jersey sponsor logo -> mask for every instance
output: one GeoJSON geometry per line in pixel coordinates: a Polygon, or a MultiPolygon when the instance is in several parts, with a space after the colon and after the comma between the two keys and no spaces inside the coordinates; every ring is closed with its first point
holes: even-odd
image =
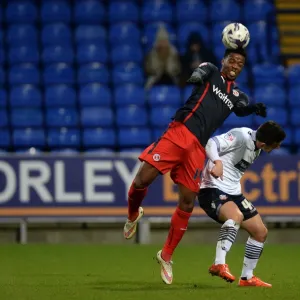
{"type": "Polygon", "coordinates": [[[233,95],[237,97],[239,96],[239,92],[237,90],[233,90],[233,95]]]}
{"type": "Polygon", "coordinates": [[[213,85],[213,92],[227,105],[230,110],[234,107],[233,103],[231,101],[228,97],[228,94],[224,93],[222,93],[222,92],[217,86],[213,85]]]}
{"type": "Polygon", "coordinates": [[[157,162],[158,161],[160,161],[160,155],[158,154],[154,154],[153,156],[153,160],[157,162]]]}
{"type": "Polygon", "coordinates": [[[244,172],[248,169],[251,164],[243,159],[235,165],[235,169],[236,168],[242,172],[244,172]]]}
{"type": "Polygon", "coordinates": [[[235,136],[230,132],[226,134],[225,133],[224,139],[229,140],[231,143],[235,138],[235,136]]]}

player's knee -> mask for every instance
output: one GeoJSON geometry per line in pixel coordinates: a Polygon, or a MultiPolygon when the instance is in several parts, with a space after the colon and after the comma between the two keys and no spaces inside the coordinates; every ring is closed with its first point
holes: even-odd
{"type": "Polygon", "coordinates": [[[262,243],[266,241],[268,233],[268,229],[264,226],[260,226],[262,227],[258,229],[260,230],[257,230],[253,236],[253,238],[257,241],[262,243]]]}
{"type": "Polygon", "coordinates": [[[234,215],[232,219],[236,222],[236,223],[241,224],[244,218],[243,214],[239,211],[240,212],[238,212],[234,215]]]}
{"type": "Polygon", "coordinates": [[[189,212],[191,212],[193,210],[194,206],[195,198],[191,197],[184,197],[179,200],[179,208],[184,211],[189,212]]]}
{"type": "Polygon", "coordinates": [[[133,182],[135,188],[140,189],[148,187],[154,180],[158,175],[159,173],[159,171],[155,168],[149,164],[144,163],[138,172],[133,182]]]}

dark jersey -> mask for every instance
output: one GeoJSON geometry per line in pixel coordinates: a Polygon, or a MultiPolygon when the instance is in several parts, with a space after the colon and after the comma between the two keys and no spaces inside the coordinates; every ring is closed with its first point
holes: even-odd
{"type": "Polygon", "coordinates": [[[218,129],[229,115],[234,112],[239,116],[249,115],[251,112],[244,113],[242,108],[247,106],[249,102],[247,95],[234,87],[234,82],[226,80],[222,75],[216,66],[210,63],[202,63],[196,70],[202,79],[203,83],[195,86],[190,96],[184,105],[184,106],[177,110],[173,118],[174,120],[182,122],[198,139],[202,146],[205,147],[209,139],[216,129],[218,129]]]}

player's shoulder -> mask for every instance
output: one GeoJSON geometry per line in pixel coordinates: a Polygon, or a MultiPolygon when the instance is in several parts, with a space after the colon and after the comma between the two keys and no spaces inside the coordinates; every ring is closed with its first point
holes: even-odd
{"type": "Polygon", "coordinates": [[[249,139],[249,130],[253,131],[250,128],[242,127],[238,128],[234,128],[229,131],[225,134],[224,138],[227,139],[232,140],[230,141],[236,140],[236,142],[243,143],[247,140],[249,139]]]}
{"type": "Polygon", "coordinates": [[[245,106],[249,104],[249,96],[243,91],[239,88],[238,87],[234,87],[233,90],[234,95],[239,98],[239,100],[243,102],[245,106]]]}
{"type": "Polygon", "coordinates": [[[212,63],[210,62],[202,62],[199,66],[199,68],[204,68],[213,72],[218,71],[220,70],[212,63]]]}

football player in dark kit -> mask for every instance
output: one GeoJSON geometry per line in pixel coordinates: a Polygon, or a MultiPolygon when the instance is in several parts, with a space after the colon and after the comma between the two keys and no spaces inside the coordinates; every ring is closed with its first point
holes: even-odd
{"type": "Polygon", "coordinates": [[[216,129],[220,127],[228,116],[233,112],[240,117],[247,116],[253,113],[266,118],[266,107],[261,102],[250,106],[247,95],[234,87],[234,81],[243,69],[246,61],[246,53],[244,49],[226,49],[223,60],[221,71],[211,63],[202,63],[193,73],[188,81],[196,86],[184,106],[178,109],[164,134],[154,143],[149,146],[139,157],[142,163],[140,168],[133,181],[128,193],[128,218],[124,227],[124,238],[129,239],[135,234],[137,223],[143,215],[142,201],[146,195],[148,187],[155,179],[159,175],[170,172],[172,180],[179,186],[179,202],[171,220],[171,227],[164,248],[157,253],[157,260],[161,266],[161,278],[167,284],[171,284],[173,279],[171,256],[186,231],[189,219],[192,213],[195,199],[199,190],[201,172],[204,166],[206,155],[204,149],[208,140],[216,129]]]}

